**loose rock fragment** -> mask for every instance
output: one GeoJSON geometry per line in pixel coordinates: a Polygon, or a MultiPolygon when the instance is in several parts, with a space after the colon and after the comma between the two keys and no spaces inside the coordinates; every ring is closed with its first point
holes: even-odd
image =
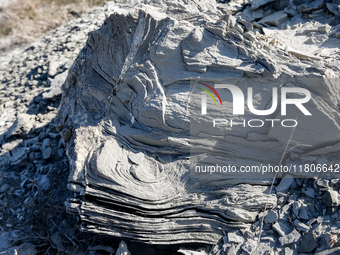
{"type": "Polygon", "coordinates": [[[273,225],[273,229],[282,237],[283,237],[287,235],[292,231],[292,228],[289,222],[284,220],[280,220],[280,221],[276,223],[273,225]]]}
{"type": "Polygon", "coordinates": [[[49,159],[51,157],[52,153],[51,142],[49,138],[47,138],[43,140],[42,148],[41,150],[42,154],[42,158],[45,159],[49,159]]]}
{"type": "Polygon", "coordinates": [[[295,225],[297,230],[299,231],[306,232],[310,229],[310,227],[301,222],[296,219],[294,222],[294,226],[295,225]]]}
{"type": "Polygon", "coordinates": [[[290,175],[286,175],[281,181],[279,185],[276,187],[276,191],[279,192],[285,192],[290,186],[293,183],[294,179],[290,175]]]}
{"type": "Polygon", "coordinates": [[[278,11],[280,12],[276,12],[264,18],[259,21],[260,24],[265,24],[269,26],[274,26],[278,27],[282,24],[287,21],[287,14],[283,11],[278,11]]]}
{"type": "Polygon", "coordinates": [[[278,216],[277,212],[270,210],[272,211],[269,211],[264,220],[266,224],[267,223],[271,223],[275,222],[278,218],[278,216]]]}
{"type": "Polygon", "coordinates": [[[327,190],[322,199],[323,203],[325,207],[335,207],[340,205],[339,194],[339,193],[333,190],[327,190]]]}
{"type": "Polygon", "coordinates": [[[301,237],[300,233],[294,229],[292,232],[287,235],[284,236],[279,238],[279,240],[281,244],[282,245],[286,245],[294,243],[296,243],[301,237]]]}
{"type": "Polygon", "coordinates": [[[55,78],[50,80],[50,87],[51,87],[50,91],[43,93],[43,98],[46,99],[50,99],[55,97],[61,95],[62,91],[61,90],[62,85],[64,82],[67,76],[68,72],[66,71],[62,73],[55,76],[55,78]]]}
{"type": "Polygon", "coordinates": [[[312,198],[316,197],[315,196],[315,192],[313,188],[310,188],[304,191],[303,192],[303,193],[312,198]]]}
{"type": "Polygon", "coordinates": [[[340,9],[339,7],[340,5],[333,3],[326,3],[327,9],[332,13],[337,16],[340,16],[340,9]]]}
{"type": "Polygon", "coordinates": [[[340,247],[334,247],[336,248],[327,249],[319,252],[316,252],[313,254],[318,255],[339,255],[340,253],[340,247]]]}
{"type": "Polygon", "coordinates": [[[236,233],[228,233],[228,241],[234,243],[242,243],[244,242],[244,238],[240,235],[236,233]]]}
{"type": "Polygon", "coordinates": [[[50,185],[50,181],[47,175],[40,175],[37,180],[37,184],[39,189],[42,190],[47,190],[49,189],[51,184],[50,185]]]}

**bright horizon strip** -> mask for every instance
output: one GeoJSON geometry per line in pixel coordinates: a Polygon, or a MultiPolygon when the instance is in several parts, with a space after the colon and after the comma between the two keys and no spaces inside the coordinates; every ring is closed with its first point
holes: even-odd
{"type": "Polygon", "coordinates": [[[217,106],[217,102],[216,101],[211,93],[212,92],[210,92],[207,90],[202,88],[198,88],[204,91],[210,95],[210,96],[213,100],[216,106],[217,106]]]}
{"type": "MultiPolygon", "coordinates": [[[[216,90],[211,86],[207,84],[203,83],[199,83],[207,87],[213,91],[214,93],[218,98],[221,105],[222,107],[222,102],[220,97],[216,90]]],[[[215,103],[217,106],[216,102],[215,103]]]]}

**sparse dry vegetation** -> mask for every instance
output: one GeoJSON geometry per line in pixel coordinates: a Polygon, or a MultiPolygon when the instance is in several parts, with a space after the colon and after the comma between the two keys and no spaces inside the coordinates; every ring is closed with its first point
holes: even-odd
{"type": "Polygon", "coordinates": [[[72,19],[77,18],[94,6],[103,4],[107,0],[17,0],[17,1],[5,7],[0,8],[0,42],[0,51],[4,51],[15,46],[25,43],[32,42],[41,37],[47,32],[72,19]]]}

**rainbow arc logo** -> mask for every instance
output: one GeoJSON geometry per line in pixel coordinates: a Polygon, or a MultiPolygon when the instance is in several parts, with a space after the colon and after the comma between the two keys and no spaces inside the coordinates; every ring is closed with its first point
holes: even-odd
{"type": "MultiPolygon", "coordinates": [[[[222,107],[222,102],[220,97],[216,90],[211,86],[207,84],[203,83],[199,83],[202,85],[203,85],[211,90],[217,97],[222,107]]],[[[217,103],[213,95],[209,90],[203,88],[197,87],[200,89],[204,91],[211,97],[217,107],[217,103]]]]}

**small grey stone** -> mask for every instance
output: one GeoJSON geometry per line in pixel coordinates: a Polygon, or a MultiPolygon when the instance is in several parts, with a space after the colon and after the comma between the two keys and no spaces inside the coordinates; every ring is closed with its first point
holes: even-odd
{"type": "Polygon", "coordinates": [[[334,3],[326,3],[327,9],[332,13],[337,16],[340,16],[340,9],[339,7],[340,5],[338,5],[334,3]]]}
{"type": "Polygon", "coordinates": [[[34,127],[34,122],[32,117],[33,116],[28,114],[22,113],[17,116],[17,118],[13,124],[3,135],[7,137],[9,137],[15,135],[25,135],[29,133],[34,127]]]}
{"type": "Polygon", "coordinates": [[[280,184],[276,187],[276,192],[284,192],[290,187],[294,180],[291,175],[287,175],[281,180],[280,184]]]}
{"type": "Polygon", "coordinates": [[[252,2],[251,9],[254,10],[255,10],[262,6],[267,4],[268,3],[274,1],[272,0],[253,0],[252,2]]]}
{"type": "Polygon", "coordinates": [[[299,202],[295,201],[292,205],[292,209],[293,213],[296,217],[299,215],[299,212],[301,205],[299,202]]]}
{"type": "Polygon", "coordinates": [[[281,219],[290,212],[289,211],[289,210],[291,206],[292,205],[288,204],[284,206],[280,209],[280,219],[281,219]]]}
{"type": "Polygon", "coordinates": [[[331,215],[331,217],[334,221],[335,220],[339,217],[338,213],[334,213],[336,214],[331,215]]]}
{"type": "Polygon", "coordinates": [[[64,149],[63,148],[59,148],[61,149],[58,149],[58,156],[61,157],[62,157],[64,153],[64,149]]]}
{"type": "Polygon", "coordinates": [[[46,99],[50,99],[57,96],[61,95],[62,91],[61,89],[62,85],[67,77],[68,73],[67,71],[58,75],[53,79],[48,79],[50,80],[51,88],[49,92],[47,92],[43,93],[43,98],[46,99]]]}
{"type": "Polygon", "coordinates": [[[340,255],[340,247],[337,247],[329,249],[314,253],[314,255],[340,255]]]}
{"type": "Polygon", "coordinates": [[[276,212],[272,210],[270,211],[269,211],[264,220],[266,224],[267,223],[271,223],[275,222],[278,218],[278,216],[277,212],[276,212]]]}
{"type": "Polygon", "coordinates": [[[306,232],[311,228],[305,224],[301,222],[296,219],[294,222],[294,226],[295,225],[297,230],[304,232],[306,232]]]}
{"type": "Polygon", "coordinates": [[[248,32],[244,33],[244,35],[248,40],[253,42],[254,41],[256,40],[256,37],[254,33],[252,32],[248,32]]]}
{"type": "Polygon", "coordinates": [[[244,236],[248,238],[254,239],[255,235],[253,232],[249,231],[245,231],[244,236]]]}
{"type": "Polygon", "coordinates": [[[340,221],[336,221],[336,224],[339,229],[340,227],[340,221]]]}
{"type": "Polygon", "coordinates": [[[307,190],[303,191],[303,193],[312,198],[316,197],[315,196],[315,192],[313,188],[308,188],[307,190]]]}
{"type": "Polygon", "coordinates": [[[280,197],[278,200],[278,204],[282,204],[281,205],[284,203],[285,199],[285,197],[280,197]]]}
{"type": "Polygon", "coordinates": [[[284,236],[279,238],[279,240],[281,244],[282,245],[286,245],[294,243],[296,243],[301,237],[300,233],[294,229],[292,232],[287,235],[284,236]]]}
{"type": "Polygon", "coordinates": [[[228,244],[229,242],[228,241],[228,237],[227,236],[223,236],[223,242],[224,244],[228,244]]]}
{"type": "Polygon", "coordinates": [[[273,228],[281,237],[286,235],[292,231],[292,227],[291,225],[288,221],[284,220],[280,220],[280,221],[274,224],[273,227],[273,228]]]}
{"type": "Polygon", "coordinates": [[[335,207],[340,205],[339,200],[339,194],[338,192],[331,190],[327,190],[322,199],[323,203],[325,207],[335,207]]]}
{"type": "Polygon", "coordinates": [[[295,250],[290,249],[289,247],[285,247],[284,254],[285,255],[293,255],[294,251],[295,250]]]}
{"type": "Polygon", "coordinates": [[[49,138],[45,138],[43,141],[43,142],[42,146],[45,147],[50,147],[51,145],[51,140],[49,138]]]}
{"type": "Polygon", "coordinates": [[[305,220],[309,220],[309,218],[306,206],[301,206],[299,213],[299,218],[305,220]]]}
{"type": "Polygon", "coordinates": [[[259,21],[260,24],[265,24],[270,26],[274,26],[278,27],[283,23],[287,21],[287,14],[283,11],[278,11],[280,12],[276,12],[264,18],[259,21]]]}
{"type": "Polygon", "coordinates": [[[228,236],[228,238],[229,242],[238,243],[242,243],[244,242],[244,238],[236,233],[235,232],[231,232],[227,234],[228,236]]]}
{"type": "Polygon", "coordinates": [[[34,154],[36,153],[32,152],[29,154],[29,159],[32,163],[35,159],[35,155],[34,154]]]}
{"type": "Polygon", "coordinates": [[[297,200],[298,199],[298,195],[294,194],[296,195],[291,195],[288,200],[288,202],[293,202],[297,200]]]}
{"type": "Polygon", "coordinates": [[[317,179],[316,184],[317,182],[317,185],[321,187],[328,188],[329,186],[329,181],[324,179],[317,179]]]}
{"type": "Polygon", "coordinates": [[[253,30],[253,26],[251,22],[246,21],[240,17],[239,18],[238,16],[237,21],[244,26],[246,31],[249,31],[253,30]]]}
{"type": "Polygon", "coordinates": [[[28,154],[30,150],[29,148],[21,147],[11,150],[13,155],[10,159],[12,163],[12,165],[21,165],[27,163],[28,158],[28,154]]]}
{"type": "Polygon", "coordinates": [[[57,74],[59,67],[65,64],[65,61],[53,58],[52,58],[49,63],[49,68],[48,75],[52,77],[53,77],[57,74]]]}
{"type": "Polygon", "coordinates": [[[42,158],[45,159],[49,159],[51,157],[52,153],[52,148],[50,147],[43,147],[42,152],[42,158]]]}
{"type": "Polygon", "coordinates": [[[9,184],[6,183],[2,185],[0,189],[0,192],[3,193],[9,190],[11,187],[9,184]]]}
{"type": "Polygon", "coordinates": [[[63,138],[60,138],[58,144],[58,148],[61,148],[63,146],[64,142],[63,138]]]}
{"type": "Polygon", "coordinates": [[[40,175],[37,179],[37,184],[39,189],[42,190],[48,190],[50,187],[50,181],[47,175],[40,175]]]}
{"type": "Polygon", "coordinates": [[[328,244],[331,248],[332,234],[328,232],[324,234],[323,237],[326,242],[326,244],[328,244]]]}
{"type": "Polygon", "coordinates": [[[288,7],[284,9],[284,12],[288,14],[290,16],[295,16],[297,13],[296,8],[290,7],[288,7]]]}

